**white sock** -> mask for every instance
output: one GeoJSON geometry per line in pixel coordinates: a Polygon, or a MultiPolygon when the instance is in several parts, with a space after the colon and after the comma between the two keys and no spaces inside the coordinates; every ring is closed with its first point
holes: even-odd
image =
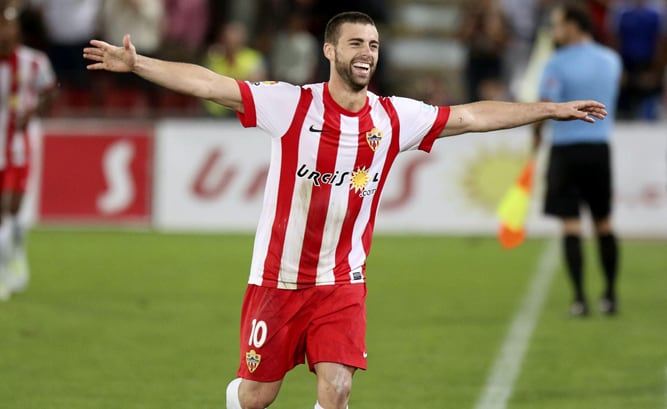
{"type": "Polygon", "coordinates": [[[25,241],[27,234],[27,227],[24,222],[20,221],[18,216],[11,216],[7,219],[10,223],[11,229],[11,238],[13,247],[17,249],[23,249],[25,241]]]}
{"type": "Polygon", "coordinates": [[[8,219],[4,219],[0,224],[0,273],[8,269],[9,260],[11,252],[11,240],[12,242],[11,233],[11,224],[8,219]]]}
{"type": "MultiPolygon", "coordinates": [[[[317,400],[315,405],[314,408],[315,409],[324,409],[319,403],[317,400]]],[[[347,409],[349,409],[349,406],[346,406],[347,409]]]]}
{"type": "Polygon", "coordinates": [[[241,383],[242,379],[240,378],[236,378],[230,382],[227,388],[226,393],[226,409],[242,409],[239,399],[239,387],[241,383]]]}

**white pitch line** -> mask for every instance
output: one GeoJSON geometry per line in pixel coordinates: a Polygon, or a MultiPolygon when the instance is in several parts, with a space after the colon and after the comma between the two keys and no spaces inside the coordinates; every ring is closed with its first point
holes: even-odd
{"type": "Polygon", "coordinates": [[[558,240],[549,240],[542,252],[530,285],[515,315],[501,349],[498,354],[488,378],[483,392],[477,402],[475,409],[505,409],[513,390],[514,384],[521,368],[523,359],[538,318],[541,311],[558,264],[558,240]]]}
{"type": "Polygon", "coordinates": [[[667,409],[667,366],[666,366],[664,371],[665,381],[665,391],[664,395],[665,399],[665,409],[667,409]]]}

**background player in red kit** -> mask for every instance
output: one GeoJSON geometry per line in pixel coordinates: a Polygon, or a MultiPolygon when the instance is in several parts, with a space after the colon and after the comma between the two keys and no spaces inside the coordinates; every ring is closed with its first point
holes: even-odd
{"type": "Polygon", "coordinates": [[[11,7],[0,10],[0,188],[2,195],[0,206],[0,300],[9,299],[11,292],[24,290],[28,282],[28,267],[25,249],[25,238],[27,228],[18,216],[24,197],[30,164],[30,147],[28,131],[31,119],[46,107],[53,98],[55,87],[55,77],[48,59],[44,53],[20,44],[20,33],[17,10],[11,7]]]}
{"type": "Polygon", "coordinates": [[[372,18],[362,13],[348,12],[332,17],[325,31],[324,55],[330,61],[331,71],[329,82],[300,87],[276,82],[249,83],[218,75],[200,66],[157,60],[138,55],[127,35],[121,48],[94,39],[84,51],[84,57],[93,61],[88,68],[135,73],[148,80],[177,91],[213,101],[236,111],[244,127],[257,126],[271,135],[272,153],[262,212],[256,234],[249,283],[244,300],[241,321],[241,343],[239,377],[227,387],[227,408],[263,408],[274,402],[286,371],[306,361],[317,376],[317,408],[342,409],[347,407],[354,371],[366,368],[365,260],[370,250],[371,237],[381,192],[394,159],[398,153],[416,148],[429,152],[436,138],[513,127],[549,118],[594,121],[593,117],[602,118],[607,114],[603,105],[593,101],[523,104],[484,102],[448,107],[436,107],[405,98],[378,96],[366,90],[378,62],[379,36],[372,18]]]}

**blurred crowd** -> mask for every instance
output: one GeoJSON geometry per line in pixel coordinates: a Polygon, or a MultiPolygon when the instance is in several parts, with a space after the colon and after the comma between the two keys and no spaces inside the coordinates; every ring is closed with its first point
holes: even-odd
{"type": "MultiPolygon", "coordinates": [[[[48,53],[59,81],[60,97],[52,115],[86,114],[149,117],[159,115],[230,115],[225,109],[158,88],[134,76],[99,72],[88,72],[81,56],[83,47],[94,37],[118,45],[125,33],[130,33],[139,53],[166,59],[203,64],[220,73],[251,81],[280,80],[300,84],[327,80],[328,68],[321,51],[325,23],[330,17],[341,11],[354,9],[366,12],[391,32],[393,2],[386,0],[95,0],[0,0],[5,10],[9,5],[20,12],[24,43],[48,53]]],[[[460,71],[465,93],[455,101],[447,92],[447,85],[437,81],[421,82],[425,98],[434,103],[455,103],[481,99],[520,99],[532,61],[548,45],[548,13],[559,0],[471,0],[454,2],[460,5],[462,15],[455,36],[466,51],[467,58],[460,71]]],[[[667,61],[667,0],[581,0],[588,3],[594,20],[597,40],[618,50],[623,60],[625,72],[619,107],[620,118],[656,119],[665,100],[665,69],[667,61]]],[[[387,65],[381,61],[371,90],[391,95],[393,87],[384,74],[387,65]]]]}
{"type": "Polygon", "coordinates": [[[75,115],[79,114],[148,117],[156,115],[230,115],[225,109],[161,89],[131,75],[86,71],[82,50],[93,37],[115,44],[120,44],[125,33],[130,33],[139,53],[158,58],[202,64],[218,72],[235,78],[256,81],[271,79],[287,81],[298,84],[324,80],[327,76],[321,54],[322,33],[327,20],[336,13],[350,9],[359,9],[375,16],[381,23],[385,7],[383,0],[343,1],[331,2],[324,0],[264,0],[250,1],[228,0],[0,0],[2,10],[18,10],[20,17],[24,44],[45,51],[51,60],[59,82],[59,101],[51,115],[75,115]]]}
{"type": "MultiPolygon", "coordinates": [[[[554,46],[549,33],[549,17],[554,6],[558,4],[560,0],[477,0],[466,2],[464,9],[464,19],[458,34],[467,51],[467,58],[463,69],[468,100],[489,99],[531,99],[530,88],[536,85],[540,71],[530,74],[531,67],[539,67],[539,62],[544,61],[554,46]]],[[[595,40],[616,50],[621,56],[624,70],[617,109],[619,118],[654,120],[659,118],[661,107],[667,99],[665,84],[667,76],[667,0],[582,0],[589,8],[593,23],[595,40]]]]}

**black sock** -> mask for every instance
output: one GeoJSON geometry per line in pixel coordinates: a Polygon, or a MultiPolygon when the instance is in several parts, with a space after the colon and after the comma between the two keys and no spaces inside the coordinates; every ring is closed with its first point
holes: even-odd
{"type": "Polygon", "coordinates": [[[612,300],[615,300],[615,285],[617,276],[618,256],[618,250],[617,241],[613,233],[598,236],[598,246],[600,262],[603,269],[606,281],[606,287],[604,296],[612,300]]]}
{"type": "Polygon", "coordinates": [[[580,301],[584,301],[583,280],[583,258],[581,244],[581,238],[577,235],[565,235],[563,241],[565,259],[567,266],[569,275],[574,291],[575,300],[580,301]]]}

